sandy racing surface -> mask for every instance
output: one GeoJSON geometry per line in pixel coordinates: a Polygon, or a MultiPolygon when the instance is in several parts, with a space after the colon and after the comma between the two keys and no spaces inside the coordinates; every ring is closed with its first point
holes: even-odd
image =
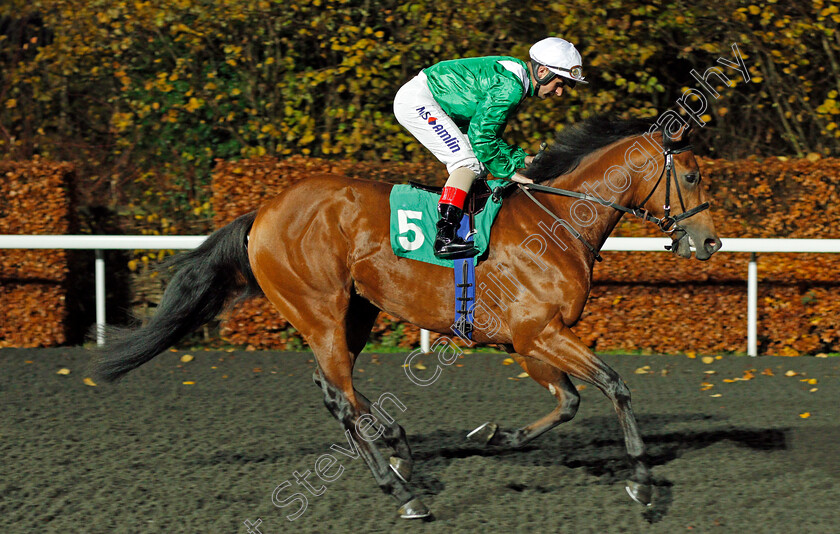
{"type": "MultiPolygon", "coordinates": [[[[725,357],[710,364],[683,356],[604,356],[633,390],[633,404],[650,457],[656,482],[654,506],[646,510],[626,497],[623,482],[627,472],[622,435],[610,403],[592,385],[584,389],[577,417],[517,451],[480,448],[464,440],[466,433],[487,420],[506,428],[526,425],[554,408],[553,398],[529,378],[513,379],[523,371],[516,365],[504,365],[505,354],[470,354],[443,370],[437,382],[423,388],[406,377],[401,354],[363,355],[356,367],[356,386],[373,401],[386,392],[398,397],[407,410],[389,410],[406,428],[416,461],[412,486],[436,516],[432,523],[409,522],[396,518],[397,503],[379,491],[362,460],[346,457],[330,446],[349,447],[337,422],[329,415],[312,380],[312,353],[232,352],[190,352],[195,360],[182,364],[182,352],[165,354],[129,375],[118,386],[88,386],[83,383],[88,354],[84,349],[0,349],[0,398],[2,402],[2,477],[0,481],[0,533],[129,533],[246,533],[246,519],[264,534],[283,532],[735,532],[837,532],[840,519],[840,359],[725,357]],[[272,503],[272,493],[287,480],[291,483],[276,495],[281,502],[299,491],[307,495],[306,508],[293,523],[285,517],[302,509],[298,500],[281,509],[272,503]],[[314,474],[315,462],[328,452],[337,458],[328,484],[314,474]],[[294,474],[309,470],[308,482],[322,495],[314,496],[295,482],[294,474]]],[[[434,356],[423,357],[418,376],[432,377],[434,356]]]]}

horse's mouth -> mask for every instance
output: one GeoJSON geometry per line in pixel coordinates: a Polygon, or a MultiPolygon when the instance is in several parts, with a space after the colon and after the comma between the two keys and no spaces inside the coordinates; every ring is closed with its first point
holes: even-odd
{"type": "Polygon", "coordinates": [[[694,249],[696,259],[703,261],[710,259],[712,255],[721,248],[721,242],[719,238],[715,237],[707,237],[702,240],[702,245],[699,249],[693,236],[683,230],[678,230],[675,234],[671,249],[675,254],[683,258],[690,259],[694,249]]]}
{"type": "Polygon", "coordinates": [[[691,257],[691,249],[693,245],[693,240],[682,230],[678,230],[675,234],[671,249],[673,253],[680,257],[688,259],[691,257]]]}

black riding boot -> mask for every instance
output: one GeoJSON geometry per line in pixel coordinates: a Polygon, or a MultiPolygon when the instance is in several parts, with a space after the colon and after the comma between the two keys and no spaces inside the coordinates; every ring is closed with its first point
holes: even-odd
{"type": "Polygon", "coordinates": [[[434,244],[434,252],[436,257],[443,259],[458,259],[467,258],[475,256],[478,252],[473,243],[465,241],[457,234],[463,214],[462,210],[451,204],[439,204],[438,207],[440,218],[437,223],[438,232],[434,244]]]}

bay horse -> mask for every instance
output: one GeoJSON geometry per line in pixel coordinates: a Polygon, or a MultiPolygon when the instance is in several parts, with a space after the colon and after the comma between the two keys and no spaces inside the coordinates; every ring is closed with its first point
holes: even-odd
{"type": "MultiPolygon", "coordinates": [[[[112,381],[155,357],[194,329],[214,318],[235,296],[264,294],[283,316],[306,338],[318,364],[313,379],[322,390],[327,408],[351,436],[381,489],[399,502],[398,514],[405,518],[429,518],[430,512],[408,486],[413,464],[404,429],[391,418],[375,418],[384,442],[394,453],[388,458],[357,424],[365,417],[371,430],[371,402],[354,387],[351,371],[381,310],[438,334],[451,332],[455,296],[451,269],[394,256],[389,242],[389,194],[393,184],[321,174],[296,183],[269,202],[213,233],[196,249],[174,257],[175,273],[154,316],[143,327],[110,332],[104,349],[94,360],[94,370],[101,379],[112,381]]],[[[630,390],[617,373],[591,351],[571,330],[580,318],[592,285],[592,273],[601,246],[626,211],[658,224],[672,236],[672,251],[689,259],[693,242],[696,259],[706,260],[721,247],[701,186],[699,169],[688,141],[688,127],[676,132],[640,121],[615,121],[598,118],[564,129],[550,148],[524,173],[536,181],[540,203],[533,202],[531,189],[509,195],[494,224],[487,256],[476,265],[476,297],[485,307],[475,312],[474,342],[501,345],[536,382],[548,390],[558,403],[554,410],[530,424],[510,431],[487,422],[468,436],[490,446],[520,447],[576,415],[580,398],[570,376],[594,385],[612,402],[620,422],[632,470],[625,487],[631,498],[644,505],[651,504],[652,484],[644,447],[630,401],[630,390]],[[481,299],[500,273],[520,287],[516,300],[481,299]],[[565,193],[543,195],[539,187],[563,187],[565,193]],[[482,329],[492,314],[498,322],[492,334],[482,329]],[[554,219],[550,234],[542,233],[548,211],[554,219]],[[669,207],[672,184],[679,197],[679,206],[669,207]]]]}

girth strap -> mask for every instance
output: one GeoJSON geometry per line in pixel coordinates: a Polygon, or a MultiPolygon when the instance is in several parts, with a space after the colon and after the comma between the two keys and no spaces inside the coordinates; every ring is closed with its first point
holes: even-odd
{"type": "MultiPolygon", "coordinates": [[[[453,271],[455,290],[455,321],[452,327],[456,335],[471,341],[474,328],[475,286],[475,258],[454,259],[453,271]]],[[[469,242],[473,240],[472,236],[475,232],[471,215],[464,215],[457,234],[469,242]]]]}

